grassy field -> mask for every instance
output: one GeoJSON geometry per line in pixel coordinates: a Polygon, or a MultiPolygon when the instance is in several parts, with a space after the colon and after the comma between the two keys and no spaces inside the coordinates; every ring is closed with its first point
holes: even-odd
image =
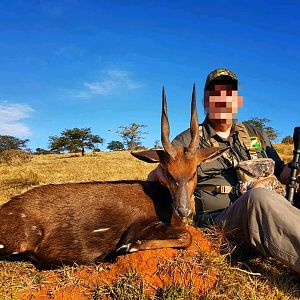
{"type": "Polygon", "coordinates": [[[78,155],[71,154],[61,155],[41,155],[33,156],[29,159],[24,161],[20,160],[16,157],[12,162],[8,164],[4,163],[0,164],[0,204],[6,202],[10,197],[23,191],[29,187],[41,184],[71,182],[118,180],[145,180],[149,172],[154,168],[156,164],[148,164],[136,159],[126,150],[121,152],[109,152],[103,153],[87,154],[83,157],[78,155]]]}
{"type": "Polygon", "coordinates": [[[284,160],[286,163],[293,159],[293,145],[291,144],[286,144],[278,143],[273,145],[276,150],[279,154],[282,160],[284,160]]]}
{"type": "MultiPolygon", "coordinates": [[[[39,270],[31,263],[27,261],[0,261],[0,299],[77,299],[70,296],[72,291],[78,289],[78,299],[233,299],[300,299],[300,285],[297,278],[290,270],[273,260],[258,258],[248,261],[241,262],[230,254],[229,250],[222,250],[224,245],[220,244],[217,253],[202,252],[196,253],[194,259],[205,270],[205,274],[212,272],[218,276],[213,288],[208,289],[200,295],[194,294],[192,283],[185,285],[172,284],[157,291],[154,296],[148,296],[147,291],[147,283],[133,269],[131,273],[120,274],[117,281],[109,285],[102,287],[92,280],[83,280],[82,273],[89,274],[95,274],[108,267],[102,264],[92,267],[80,266],[66,267],[53,270],[39,270]],[[47,289],[47,298],[38,298],[38,290],[47,289]]],[[[5,203],[11,197],[35,185],[51,183],[94,181],[130,179],[146,179],[148,173],[157,165],[144,163],[134,158],[127,152],[113,152],[107,153],[88,154],[84,157],[73,155],[44,155],[23,159],[17,157],[6,163],[0,163],[0,204],[5,203]]],[[[275,147],[286,162],[292,158],[292,148],[278,144],[275,147]]],[[[213,235],[207,233],[207,239],[211,240],[213,235]]],[[[174,263],[179,264],[178,260],[174,263]]]]}

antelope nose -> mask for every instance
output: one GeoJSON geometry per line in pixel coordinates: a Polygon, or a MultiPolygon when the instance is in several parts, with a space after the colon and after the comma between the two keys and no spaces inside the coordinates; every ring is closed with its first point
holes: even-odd
{"type": "Polygon", "coordinates": [[[180,216],[182,217],[186,217],[190,216],[191,212],[191,210],[189,208],[185,207],[179,207],[177,210],[180,216]]]}

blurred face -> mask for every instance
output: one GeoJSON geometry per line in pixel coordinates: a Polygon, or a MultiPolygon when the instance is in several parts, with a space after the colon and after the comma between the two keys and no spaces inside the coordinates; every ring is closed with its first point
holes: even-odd
{"type": "Polygon", "coordinates": [[[206,114],[207,112],[209,120],[218,120],[222,123],[231,123],[233,119],[237,119],[238,108],[243,105],[243,97],[238,95],[238,90],[233,90],[231,85],[221,85],[215,85],[214,90],[205,91],[204,102],[204,107],[206,114]]]}

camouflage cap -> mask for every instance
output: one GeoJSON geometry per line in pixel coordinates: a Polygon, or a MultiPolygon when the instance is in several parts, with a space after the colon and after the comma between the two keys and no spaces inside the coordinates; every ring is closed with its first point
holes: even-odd
{"type": "Polygon", "coordinates": [[[235,73],[228,69],[223,68],[219,68],[209,73],[206,80],[205,86],[205,90],[208,88],[212,81],[213,81],[224,76],[231,79],[233,81],[238,82],[237,77],[235,73]]]}

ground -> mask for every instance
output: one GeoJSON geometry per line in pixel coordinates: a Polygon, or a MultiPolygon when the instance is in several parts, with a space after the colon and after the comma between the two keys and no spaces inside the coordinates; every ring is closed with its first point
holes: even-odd
{"type": "Polygon", "coordinates": [[[203,258],[201,253],[208,252],[210,255],[217,254],[217,248],[210,239],[204,236],[202,230],[187,226],[193,237],[193,242],[186,250],[170,249],[147,250],[121,256],[120,255],[114,263],[108,263],[93,267],[88,267],[74,268],[71,281],[73,284],[59,285],[60,273],[54,270],[48,271],[42,271],[43,280],[39,285],[25,289],[20,289],[17,294],[18,299],[62,299],[66,300],[75,299],[110,299],[115,297],[112,295],[108,296],[109,292],[109,288],[117,284],[121,280],[125,278],[130,281],[130,277],[138,276],[139,281],[143,283],[146,296],[152,297],[158,295],[159,291],[171,286],[180,286],[189,289],[193,289],[193,295],[205,295],[215,284],[218,276],[217,271],[212,268],[207,269],[202,263],[203,258]],[[98,298],[95,297],[96,289],[98,289],[98,298]],[[94,291],[90,288],[94,285],[94,291]]]}

